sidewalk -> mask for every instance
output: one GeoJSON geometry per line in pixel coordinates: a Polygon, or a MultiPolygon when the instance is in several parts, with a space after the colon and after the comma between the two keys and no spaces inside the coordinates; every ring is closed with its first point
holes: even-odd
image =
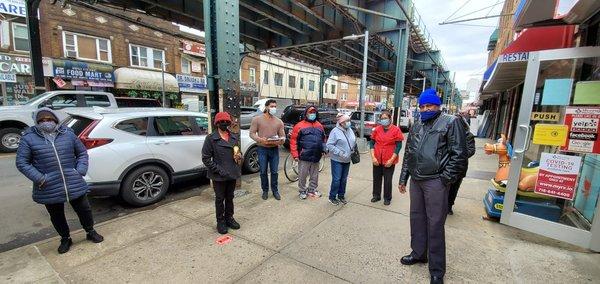
{"type": "MultiPolygon", "coordinates": [[[[296,184],[289,184],[281,171],[280,180],[281,201],[260,199],[259,177],[244,180],[236,198],[236,217],[243,229],[231,232],[232,242],[220,246],[214,241],[220,236],[215,229],[213,190],[204,190],[201,195],[99,224],[96,229],[106,237],[102,244],[86,242],[82,231],[73,234],[74,244],[70,252],[64,255],[57,255],[58,238],[52,239],[0,254],[0,282],[99,283],[145,282],[158,283],[201,283],[224,282],[259,283],[346,283],[428,283],[429,276],[426,264],[407,267],[400,265],[400,258],[410,252],[409,207],[408,195],[400,195],[395,188],[391,207],[371,202],[371,168],[368,157],[363,155],[363,163],[351,166],[347,200],[351,202],[344,206],[331,206],[325,196],[318,200],[298,200],[296,184]]],[[[450,283],[468,282],[523,283],[591,282],[600,280],[600,255],[546,238],[482,219],[484,212],[481,201],[497,165],[495,156],[486,156],[481,149],[483,141],[478,141],[478,153],[471,160],[470,171],[461,188],[453,216],[449,216],[446,227],[448,265],[446,279],[450,283]]],[[[320,189],[325,195],[331,182],[328,164],[320,176],[320,189]]],[[[399,172],[397,167],[394,181],[396,185],[399,172]]]]}

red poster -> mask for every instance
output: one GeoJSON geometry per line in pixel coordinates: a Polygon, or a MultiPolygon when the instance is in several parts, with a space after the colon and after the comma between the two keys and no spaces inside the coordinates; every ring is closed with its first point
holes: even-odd
{"type": "Polygon", "coordinates": [[[187,41],[182,41],[182,48],[184,53],[202,57],[205,57],[205,48],[204,44],[191,42],[187,41]]]}
{"type": "Polygon", "coordinates": [[[63,88],[67,83],[59,77],[55,77],[54,79],[53,77],[53,80],[59,88],[63,88]]]}
{"type": "Polygon", "coordinates": [[[600,107],[567,107],[565,115],[565,124],[569,127],[568,132],[567,143],[561,149],[562,151],[600,154],[600,137],[598,134],[600,130],[600,107]]]}
{"type": "Polygon", "coordinates": [[[540,167],[534,191],[539,194],[570,200],[573,200],[578,176],[581,163],[581,157],[558,154],[542,153],[540,161],[540,167]]]}

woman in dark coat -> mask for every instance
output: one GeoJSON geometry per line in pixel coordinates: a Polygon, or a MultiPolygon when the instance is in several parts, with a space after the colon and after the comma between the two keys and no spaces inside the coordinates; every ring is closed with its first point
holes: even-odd
{"type": "Polygon", "coordinates": [[[94,223],[90,206],[87,197],[88,187],[83,177],[86,173],[88,168],[88,157],[86,149],[83,144],[70,128],[58,124],[59,120],[55,112],[48,108],[42,108],[35,112],[33,117],[36,124],[25,131],[21,139],[16,158],[16,166],[20,172],[33,182],[33,192],[32,196],[34,201],[45,206],[50,216],[51,222],[61,237],[61,241],[58,250],[60,254],[68,252],[72,244],[69,227],[64,212],[64,203],[69,202],[78,216],[81,224],[86,232],[86,239],[98,243],[103,242],[103,237],[96,232],[93,227],[94,223]]]}
{"type": "Polygon", "coordinates": [[[217,226],[217,231],[221,234],[226,234],[229,228],[239,230],[240,226],[233,217],[234,209],[233,199],[237,179],[241,177],[241,172],[242,154],[239,149],[239,145],[238,138],[230,132],[228,128],[231,124],[231,118],[229,114],[225,112],[219,112],[215,117],[215,125],[217,129],[207,136],[204,143],[202,151],[202,160],[208,171],[208,178],[212,180],[215,193],[215,199],[217,226]]]}

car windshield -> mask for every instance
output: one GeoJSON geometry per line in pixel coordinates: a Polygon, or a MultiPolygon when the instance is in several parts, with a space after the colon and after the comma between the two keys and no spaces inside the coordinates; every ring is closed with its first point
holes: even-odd
{"type": "MultiPolygon", "coordinates": [[[[379,116],[379,114],[375,115],[377,114],[370,112],[365,112],[365,121],[375,121],[375,118],[379,116]]],[[[360,112],[354,112],[351,117],[351,120],[360,120],[360,112]]]]}
{"type": "Polygon", "coordinates": [[[42,97],[43,97],[47,94],[45,93],[43,93],[33,97],[27,101],[22,104],[24,105],[31,105],[42,97]]]}

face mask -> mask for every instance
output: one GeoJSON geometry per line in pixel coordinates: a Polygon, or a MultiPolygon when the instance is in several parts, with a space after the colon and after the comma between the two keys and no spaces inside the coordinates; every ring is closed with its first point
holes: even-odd
{"type": "Polygon", "coordinates": [[[379,121],[379,124],[383,126],[388,126],[390,124],[390,120],[388,119],[383,119],[379,121]]]}
{"type": "Polygon", "coordinates": [[[51,133],[55,131],[57,125],[56,122],[52,121],[46,121],[39,123],[38,126],[41,130],[47,133],[51,133]]]}
{"type": "Polygon", "coordinates": [[[431,111],[421,111],[420,114],[421,121],[424,122],[429,120],[437,116],[440,112],[438,109],[438,111],[434,110],[429,110],[431,111]]]}
{"type": "Polygon", "coordinates": [[[276,107],[272,107],[270,108],[269,109],[269,113],[274,116],[275,115],[277,111],[276,107]]]}
{"type": "Polygon", "coordinates": [[[316,119],[316,115],[317,117],[316,113],[310,113],[307,115],[307,119],[310,121],[315,121],[316,119]]]}
{"type": "Polygon", "coordinates": [[[218,124],[218,128],[223,131],[227,131],[229,126],[230,126],[230,123],[228,122],[221,122],[218,124]]]}
{"type": "Polygon", "coordinates": [[[349,122],[345,122],[347,123],[342,124],[343,128],[348,129],[352,126],[351,125],[349,122]]]}

